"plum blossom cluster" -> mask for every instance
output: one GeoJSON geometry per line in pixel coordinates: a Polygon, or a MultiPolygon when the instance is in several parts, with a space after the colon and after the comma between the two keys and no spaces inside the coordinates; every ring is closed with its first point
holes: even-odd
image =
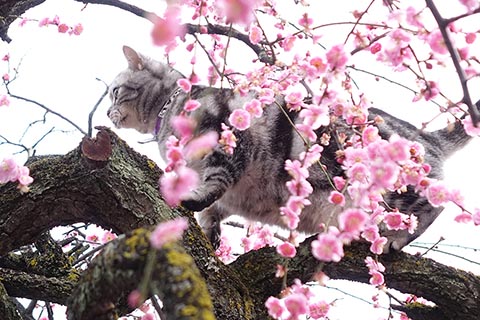
{"type": "MultiPolygon", "coordinates": [[[[172,135],[167,139],[166,146],[166,152],[167,164],[165,169],[165,173],[160,179],[160,189],[165,200],[171,206],[176,206],[192,192],[197,186],[199,181],[199,177],[197,172],[187,166],[189,162],[202,158],[214,148],[218,145],[219,138],[217,133],[213,131],[197,136],[193,136],[197,124],[193,118],[188,115],[198,109],[201,105],[198,101],[189,99],[185,104],[183,112],[172,119],[171,124],[175,132],[179,137],[172,135]]],[[[184,79],[179,81],[179,87],[186,92],[191,91],[191,85],[188,80],[184,79]]]]}
{"type": "Polygon", "coordinates": [[[8,157],[3,159],[0,163],[0,185],[9,182],[14,182],[18,181],[18,187],[21,192],[29,192],[29,185],[33,182],[33,178],[30,176],[30,172],[28,167],[21,165],[17,164],[17,163],[12,157],[8,157]]]}
{"type": "Polygon", "coordinates": [[[252,223],[249,227],[247,236],[241,238],[242,245],[245,253],[253,250],[257,250],[266,246],[271,246],[275,244],[275,240],[274,233],[271,227],[267,225],[262,225],[258,223],[252,223]]]}
{"type": "Polygon", "coordinates": [[[59,33],[67,33],[70,35],[80,35],[83,31],[83,27],[81,23],[78,23],[74,25],[69,25],[65,23],[61,22],[59,16],[56,15],[52,18],[46,17],[40,20],[25,18],[21,18],[19,25],[23,26],[27,23],[33,21],[38,21],[38,27],[42,27],[51,25],[56,27],[59,33]]]}
{"type": "Polygon", "coordinates": [[[323,148],[319,145],[315,144],[306,151],[301,153],[298,160],[286,160],[285,165],[285,169],[292,178],[291,180],[286,183],[290,196],[285,206],[280,208],[280,212],[283,221],[288,228],[292,230],[296,229],[300,220],[300,215],[304,207],[311,204],[310,200],[307,199],[313,191],[313,187],[308,180],[309,174],[309,168],[314,164],[318,165],[323,148]]]}
{"type": "Polygon", "coordinates": [[[367,256],[365,260],[366,265],[369,269],[369,273],[371,277],[369,281],[371,285],[378,286],[383,285],[385,281],[384,282],[384,277],[382,273],[385,271],[385,267],[379,262],[375,260],[371,257],[367,256]]]}
{"type": "Polygon", "coordinates": [[[326,319],[331,305],[323,300],[319,300],[311,289],[311,288],[304,284],[302,284],[300,280],[296,279],[291,287],[286,288],[283,292],[281,298],[273,297],[268,298],[265,304],[269,314],[272,318],[282,320],[291,320],[304,319],[307,315],[308,319],[326,319]]]}

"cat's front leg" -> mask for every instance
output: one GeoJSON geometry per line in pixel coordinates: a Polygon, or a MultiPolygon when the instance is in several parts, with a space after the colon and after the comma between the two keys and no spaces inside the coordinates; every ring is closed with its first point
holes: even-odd
{"type": "Polygon", "coordinates": [[[221,150],[216,149],[209,154],[205,158],[201,160],[201,174],[199,186],[185,199],[181,201],[181,205],[190,210],[195,211],[200,211],[210,206],[226,192],[231,187],[238,181],[245,168],[245,161],[241,155],[231,155],[227,154],[221,150]]]}

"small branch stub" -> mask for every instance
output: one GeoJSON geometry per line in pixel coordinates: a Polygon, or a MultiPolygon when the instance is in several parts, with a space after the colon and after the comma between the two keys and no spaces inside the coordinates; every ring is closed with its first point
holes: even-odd
{"type": "Polygon", "coordinates": [[[81,150],[84,157],[89,160],[104,162],[108,160],[112,154],[111,138],[109,134],[104,127],[96,127],[99,131],[95,138],[90,138],[86,136],[82,139],[81,146],[81,150]]]}

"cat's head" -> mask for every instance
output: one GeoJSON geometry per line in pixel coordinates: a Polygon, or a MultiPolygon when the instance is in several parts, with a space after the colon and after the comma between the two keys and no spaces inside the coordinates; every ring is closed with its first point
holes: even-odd
{"type": "Polygon", "coordinates": [[[128,64],[128,68],[118,74],[109,87],[109,94],[112,104],[107,113],[108,116],[117,128],[132,128],[142,133],[152,133],[155,129],[158,114],[164,102],[167,101],[171,94],[177,87],[176,81],[184,76],[166,64],[156,61],[137,52],[128,46],[123,46],[123,52],[128,64]]]}

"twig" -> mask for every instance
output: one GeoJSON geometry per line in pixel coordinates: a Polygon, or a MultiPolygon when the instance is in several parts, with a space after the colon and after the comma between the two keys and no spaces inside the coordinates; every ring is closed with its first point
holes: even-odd
{"type": "Polygon", "coordinates": [[[100,104],[108,93],[108,85],[102,80],[98,78],[95,79],[99,81],[100,81],[106,86],[105,90],[97,102],[94,106],[92,110],[89,114],[88,121],[88,137],[91,138],[92,138],[92,122],[93,116],[97,109],[100,104]]]}
{"type": "Polygon", "coordinates": [[[429,8],[433,15],[438,25],[445,43],[454,65],[461,84],[462,89],[463,93],[463,99],[461,100],[467,107],[473,123],[476,127],[480,120],[480,116],[479,112],[472,102],[467,85],[467,78],[465,73],[463,69],[460,64],[460,58],[457,51],[453,46],[453,44],[449,36],[447,28],[448,26],[449,20],[443,18],[432,0],[426,0],[427,7],[429,8]]]}
{"type": "Polygon", "coordinates": [[[10,92],[9,91],[7,87],[7,89],[8,93],[10,97],[20,100],[28,102],[34,104],[48,112],[51,113],[56,116],[67,122],[74,127],[80,132],[84,135],[87,135],[87,133],[72,121],[67,118],[59,113],[54,111],[42,104],[34,100],[27,98],[15,95],[10,92]]]}
{"type": "Polygon", "coordinates": [[[376,0],[372,0],[368,5],[367,7],[361,14],[358,18],[350,31],[347,36],[344,42],[344,44],[346,44],[350,36],[351,35],[352,35],[356,28],[358,24],[363,17],[368,11],[371,7],[375,1],[376,0]]]}

